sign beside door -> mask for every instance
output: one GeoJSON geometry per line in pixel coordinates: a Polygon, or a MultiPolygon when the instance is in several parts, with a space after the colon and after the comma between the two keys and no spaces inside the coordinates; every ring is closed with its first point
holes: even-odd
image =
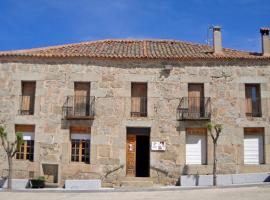
{"type": "Polygon", "coordinates": [[[151,150],[156,151],[165,151],[166,149],[166,143],[163,141],[153,141],[151,144],[151,150]]]}

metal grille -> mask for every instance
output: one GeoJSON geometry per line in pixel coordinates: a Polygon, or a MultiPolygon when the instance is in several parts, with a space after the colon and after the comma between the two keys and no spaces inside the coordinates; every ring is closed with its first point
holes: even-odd
{"type": "Polygon", "coordinates": [[[64,118],[79,118],[90,117],[94,117],[95,112],[94,111],[95,97],[87,96],[67,96],[66,100],[63,107],[63,114],[64,118]]]}
{"type": "Polygon", "coordinates": [[[180,102],[177,111],[177,119],[179,120],[206,119],[210,119],[211,117],[211,101],[210,97],[184,97],[180,99],[180,102]]]}

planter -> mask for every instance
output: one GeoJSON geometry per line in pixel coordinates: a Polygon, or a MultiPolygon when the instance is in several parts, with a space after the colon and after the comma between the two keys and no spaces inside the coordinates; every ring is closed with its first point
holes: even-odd
{"type": "Polygon", "coordinates": [[[44,188],[45,186],[45,180],[33,179],[31,179],[30,182],[31,188],[44,188]]]}

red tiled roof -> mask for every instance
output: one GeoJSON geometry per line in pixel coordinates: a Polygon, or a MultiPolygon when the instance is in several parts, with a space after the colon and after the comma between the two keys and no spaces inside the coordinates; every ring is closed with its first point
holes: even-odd
{"type": "Polygon", "coordinates": [[[270,57],[262,56],[262,54],[242,51],[232,49],[224,48],[222,54],[214,54],[212,46],[179,41],[171,40],[102,40],[98,41],[86,42],[41,48],[11,51],[4,51],[0,52],[0,57],[13,56],[46,57],[44,58],[53,57],[77,57],[100,58],[125,58],[136,59],[140,58],[159,59],[230,59],[270,59],[270,57]]]}

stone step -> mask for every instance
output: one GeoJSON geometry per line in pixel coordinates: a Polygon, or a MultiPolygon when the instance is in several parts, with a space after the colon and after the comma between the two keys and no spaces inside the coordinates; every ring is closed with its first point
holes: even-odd
{"type": "Polygon", "coordinates": [[[120,186],[123,187],[153,187],[154,184],[152,179],[148,177],[144,178],[146,177],[127,177],[122,180],[121,179],[120,186]]]}
{"type": "Polygon", "coordinates": [[[123,181],[152,181],[155,179],[151,177],[124,177],[120,180],[123,181]]]}

